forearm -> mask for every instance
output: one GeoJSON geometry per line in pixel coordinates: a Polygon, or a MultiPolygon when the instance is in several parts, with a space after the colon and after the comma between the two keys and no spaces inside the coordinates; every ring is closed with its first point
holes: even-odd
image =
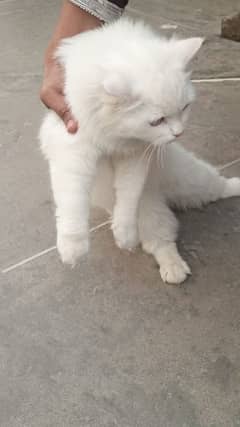
{"type": "Polygon", "coordinates": [[[103,22],[99,19],[91,14],[90,14],[75,4],[68,0],[65,0],[63,4],[57,24],[54,32],[47,48],[45,58],[45,62],[52,61],[54,52],[60,41],[64,38],[70,37],[77,34],[100,26],[103,22]]]}
{"type": "Polygon", "coordinates": [[[71,112],[69,107],[66,102],[64,95],[64,78],[63,71],[55,58],[55,52],[62,39],[70,37],[75,35],[95,28],[101,26],[104,22],[108,22],[119,18],[123,11],[128,1],[126,0],[64,0],[58,21],[45,53],[44,68],[44,76],[42,86],[40,92],[40,97],[43,103],[49,108],[56,112],[64,122],[69,133],[74,133],[78,130],[78,125],[71,112]]]}
{"type": "Polygon", "coordinates": [[[46,52],[46,58],[51,57],[60,40],[97,27],[101,25],[105,22],[108,22],[119,18],[128,2],[128,0],[65,0],[62,7],[57,25],[46,52]]]}

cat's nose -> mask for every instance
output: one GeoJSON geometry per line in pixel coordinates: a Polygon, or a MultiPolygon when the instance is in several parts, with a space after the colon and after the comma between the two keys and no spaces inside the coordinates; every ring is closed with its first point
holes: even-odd
{"type": "Polygon", "coordinates": [[[183,130],[175,133],[174,134],[175,137],[180,137],[183,133],[184,131],[183,130]]]}

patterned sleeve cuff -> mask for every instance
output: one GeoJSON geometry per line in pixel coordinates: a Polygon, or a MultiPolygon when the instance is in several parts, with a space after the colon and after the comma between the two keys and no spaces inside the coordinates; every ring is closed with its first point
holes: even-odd
{"type": "Polygon", "coordinates": [[[93,15],[101,20],[105,22],[110,22],[119,18],[122,14],[124,9],[121,8],[107,0],[69,0],[73,3],[78,6],[82,9],[93,15]]]}

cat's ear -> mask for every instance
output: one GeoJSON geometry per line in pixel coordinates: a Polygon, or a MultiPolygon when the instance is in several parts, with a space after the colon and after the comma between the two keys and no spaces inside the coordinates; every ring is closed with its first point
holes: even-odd
{"type": "Polygon", "coordinates": [[[121,73],[117,73],[116,72],[109,74],[109,76],[106,76],[103,82],[103,87],[106,93],[111,96],[118,97],[126,96],[130,95],[131,89],[130,90],[130,85],[125,76],[124,77],[121,73]]]}
{"type": "Polygon", "coordinates": [[[203,38],[197,37],[193,37],[195,38],[191,38],[177,41],[178,56],[181,60],[183,63],[184,67],[186,67],[196,54],[200,48],[204,40],[203,38]]]}

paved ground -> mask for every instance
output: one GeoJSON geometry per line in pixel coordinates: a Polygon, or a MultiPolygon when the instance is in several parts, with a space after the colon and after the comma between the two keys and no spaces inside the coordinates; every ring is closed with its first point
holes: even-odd
{"type": "MultiPolygon", "coordinates": [[[[114,246],[111,234],[105,227],[93,234],[92,252],[88,260],[74,270],[62,267],[54,250],[0,276],[0,427],[236,427],[240,425],[240,290],[239,267],[240,239],[240,200],[230,200],[210,206],[206,209],[182,215],[181,247],[193,270],[193,277],[180,288],[163,285],[153,260],[140,251],[130,255],[120,251],[114,246]]],[[[42,112],[38,99],[43,51],[55,20],[60,1],[0,0],[0,127],[1,131],[0,150],[0,256],[1,270],[54,245],[55,234],[52,205],[46,166],[38,150],[36,135],[42,112]]],[[[221,17],[239,9],[239,0],[194,1],[186,0],[131,0],[130,15],[144,17],[157,27],[172,25],[178,33],[185,35],[201,34],[207,36],[207,41],[196,63],[194,78],[239,77],[240,44],[218,38],[221,17]]],[[[187,145],[217,165],[225,166],[224,173],[240,175],[239,109],[240,99],[240,81],[218,82],[198,82],[199,98],[186,138],[187,145]]],[[[101,213],[94,212],[93,226],[105,220],[101,213]]]]}

